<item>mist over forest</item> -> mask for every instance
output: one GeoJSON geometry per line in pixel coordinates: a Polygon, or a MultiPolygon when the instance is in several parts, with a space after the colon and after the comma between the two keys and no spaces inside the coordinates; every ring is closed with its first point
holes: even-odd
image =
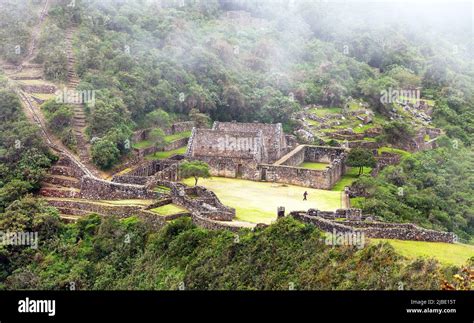
{"type": "MultiPolygon", "coordinates": [[[[454,289],[467,288],[452,277],[473,264],[474,213],[474,6],[468,1],[432,1],[191,0],[0,0],[0,211],[0,231],[14,230],[39,232],[41,242],[38,250],[0,245],[0,289],[68,289],[72,281],[78,289],[177,289],[182,282],[188,289],[287,289],[289,280],[302,289],[396,289],[401,280],[407,289],[442,289],[441,280],[454,289]],[[346,246],[337,249],[323,244],[321,230],[288,217],[278,220],[261,215],[242,200],[235,204],[241,222],[249,221],[255,230],[241,229],[240,244],[234,244],[234,232],[208,230],[198,226],[188,216],[171,221],[156,231],[137,217],[104,217],[82,210],[73,223],[65,223],[60,209],[47,203],[58,196],[42,196],[46,188],[77,203],[82,179],[66,178],[71,188],[49,181],[66,151],[104,182],[128,173],[142,163],[148,165],[186,160],[193,127],[210,129],[215,121],[223,122],[281,124],[283,131],[295,144],[354,150],[368,160],[346,166],[348,170],[328,191],[334,211],[342,206],[341,196],[347,193],[348,205],[387,223],[411,223],[422,228],[455,234],[460,252],[417,246],[377,241],[360,250],[346,246]],[[93,95],[92,101],[70,104],[57,98],[66,98],[69,90],[93,95]],[[174,134],[174,124],[193,123],[192,128],[174,134]],[[64,150],[62,154],[53,151],[44,134],[64,150]],[[125,236],[133,235],[134,244],[123,244],[125,236]],[[164,149],[179,140],[187,143],[164,149]],[[376,163],[385,157],[389,164],[376,163]]],[[[153,192],[172,194],[158,185],[153,192]]]]}

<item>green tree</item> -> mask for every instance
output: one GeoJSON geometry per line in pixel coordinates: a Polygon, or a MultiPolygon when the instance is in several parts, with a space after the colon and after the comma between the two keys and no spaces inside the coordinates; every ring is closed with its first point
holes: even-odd
{"type": "Polygon", "coordinates": [[[112,142],[106,139],[101,139],[94,142],[92,147],[91,154],[93,162],[98,166],[103,169],[108,169],[111,167],[119,160],[120,152],[116,145],[112,142]]]}
{"type": "Polygon", "coordinates": [[[182,177],[186,178],[190,177],[194,177],[195,181],[195,185],[197,185],[199,176],[200,177],[202,178],[206,178],[210,177],[209,165],[207,163],[200,161],[185,161],[179,165],[179,169],[181,173],[182,177]]]}
{"type": "Polygon", "coordinates": [[[363,168],[366,167],[374,167],[376,166],[376,162],[375,158],[371,152],[370,150],[359,148],[355,148],[350,151],[348,156],[346,162],[347,165],[353,167],[359,167],[359,175],[363,174],[363,168]]]}
{"type": "Polygon", "coordinates": [[[171,119],[168,113],[162,109],[158,109],[148,113],[145,118],[146,127],[154,128],[157,127],[163,129],[170,127],[171,123],[171,119]]]}
{"type": "Polygon", "coordinates": [[[195,122],[195,126],[198,128],[208,128],[210,124],[211,120],[209,116],[203,113],[199,112],[199,110],[195,109],[191,109],[189,113],[189,116],[191,120],[195,122]]]}

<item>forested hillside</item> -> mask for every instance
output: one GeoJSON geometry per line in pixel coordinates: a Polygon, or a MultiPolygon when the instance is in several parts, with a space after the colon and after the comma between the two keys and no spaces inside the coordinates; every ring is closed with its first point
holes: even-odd
{"type": "MultiPolygon", "coordinates": [[[[66,85],[68,76],[67,32],[73,34],[72,47],[76,61],[74,68],[80,79],[77,89],[95,91],[95,102],[85,107],[85,125],[93,162],[101,169],[110,170],[131,156],[129,139],[134,131],[155,127],[156,142],[165,140],[163,130],[173,122],[191,120],[207,127],[211,121],[229,121],[281,123],[288,135],[302,127],[295,115],[315,107],[338,111],[348,106],[365,107],[374,113],[373,123],[384,131],[375,140],[391,147],[404,148],[397,145],[412,136],[418,125],[413,119],[394,120],[397,102],[382,102],[379,96],[390,88],[418,90],[432,111],[429,126],[442,130],[435,149],[404,153],[399,164],[386,167],[376,176],[362,175],[352,184],[361,194],[352,200],[353,205],[386,221],[415,223],[426,228],[453,231],[463,243],[474,243],[474,158],[472,145],[474,138],[474,48],[468,8],[441,4],[425,15],[425,8],[415,5],[405,9],[393,4],[365,6],[315,1],[262,1],[257,5],[244,1],[184,1],[182,6],[171,0],[161,1],[161,5],[148,1],[75,0],[53,0],[45,24],[39,32],[38,54],[32,63],[42,64],[44,76],[60,88],[66,85]]],[[[22,247],[0,246],[0,289],[70,289],[72,284],[79,289],[175,289],[181,286],[191,289],[288,289],[292,283],[297,289],[398,289],[401,281],[405,289],[440,289],[442,280],[450,281],[461,270],[430,260],[406,260],[388,244],[376,243],[360,250],[353,247],[329,247],[321,242],[322,232],[291,219],[284,219],[256,232],[242,231],[237,239],[231,232],[211,231],[196,227],[187,219],[175,221],[156,233],[135,217],[123,220],[99,218],[93,214],[74,224],[60,222],[58,211],[34,196],[46,171],[57,158],[46,148],[36,127],[27,120],[15,88],[0,73],[0,230],[39,231],[41,243],[38,250],[22,247]]],[[[26,56],[41,5],[35,1],[2,1],[0,9],[0,59],[2,64],[19,64],[26,56]]],[[[50,97],[40,108],[53,134],[73,151],[78,147],[71,128],[73,110],[50,97]]],[[[341,142],[316,137],[307,143],[341,146],[341,142]]]]}

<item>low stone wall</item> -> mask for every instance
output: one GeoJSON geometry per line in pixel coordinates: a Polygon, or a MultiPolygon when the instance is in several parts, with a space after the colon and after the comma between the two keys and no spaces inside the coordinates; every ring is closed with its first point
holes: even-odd
{"type": "Polygon", "coordinates": [[[384,152],[379,156],[375,157],[376,161],[376,167],[372,170],[371,174],[372,176],[376,176],[382,169],[389,165],[394,165],[399,164],[401,159],[401,155],[394,153],[384,152]]]}
{"type": "MultiPolygon", "coordinates": [[[[171,166],[180,162],[176,160],[172,160],[166,159],[168,160],[159,160],[145,161],[137,165],[131,170],[123,175],[132,176],[151,176],[171,166]]],[[[112,181],[116,181],[113,178],[112,181]]]]}
{"type": "Polygon", "coordinates": [[[135,155],[140,159],[144,159],[147,155],[153,154],[161,149],[155,146],[151,146],[146,148],[136,149],[133,150],[135,155]]]}
{"type": "Polygon", "coordinates": [[[195,125],[195,122],[193,121],[185,121],[183,122],[177,122],[173,124],[170,128],[165,131],[166,134],[169,135],[183,132],[187,131],[191,131],[195,125]]]}
{"type": "Polygon", "coordinates": [[[303,145],[296,148],[293,151],[289,153],[280,160],[275,163],[275,165],[283,165],[296,167],[305,161],[305,154],[306,146],[303,146],[303,145]]]}
{"type": "Polygon", "coordinates": [[[330,232],[336,231],[341,232],[361,232],[367,237],[371,238],[390,239],[437,242],[454,243],[457,237],[454,233],[431,230],[422,228],[410,223],[397,223],[358,221],[351,220],[339,222],[324,218],[313,213],[309,212],[303,212],[299,211],[290,213],[290,216],[303,222],[313,224],[323,231],[330,232]]]}
{"type": "Polygon", "coordinates": [[[108,199],[112,200],[117,199],[154,199],[159,197],[158,193],[149,190],[144,186],[128,184],[115,183],[87,176],[83,176],[81,183],[81,197],[87,199],[99,200],[100,199],[108,199]]]}
{"type": "Polygon", "coordinates": [[[116,183],[129,184],[140,185],[144,185],[147,183],[148,177],[142,176],[121,175],[120,175],[115,175],[112,180],[112,181],[116,183]]]}
{"type": "Polygon", "coordinates": [[[80,216],[84,216],[95,213],[104,216],[115,216],[119,218],[123,218],[133,216],[137,216],[149,224],[155,229],[163,227],[168,219],[150,211],[148,211],[141,207],[135,206],[118,205],[110,206],[96,203],[92,203],[85,201],[48,200],[48,203],[52,206],[56,207],[63,214],[67,214],[80,216]]]}
{"type": "Polygon", "coordinates": [[[77,174],[77,173],[73,168],[66,166],[62,166],[54,165],[49,169],[49,173],[52,175],[58,175],[72,177],[78,177],[78,175],[81,176],[81,174],[77,174]]]}
{"type": "Polygon", "coordinates": [[[69,177],[54,175],[48,175],[43,178],[43,182],[45,183],[49,183],[55,185],[66,187],[70,187],[79,189],[81,186],[81,184],[79,180],[73,177],[69,177]]]}
{"type": "Polygon", "coordinates": [[[310,216],[302,212],[291,212],[289,215],[296,219],[306,223],[313,224],[321,230],[327,232],[331,232],[335,231],[340,232],[352,232],[356,230],[348,226],[326,219],[319,217],[314,216],[310,216]]]}
{"type": "Polygon", "coordinates": [[[68,156],[61,154],[59,159],[54,166],[58,166],[67,167],[70,169],[68,172],[70,174],[74,177],[78,179],[79,179],[86,174],[85,170],[78,165],[78,164],[71,160],[68,156]]]}
{"type": "Polygon", "coordinates": [[[46,197],[67,198],[80,198],[80,192],[77,190],[72,190],[58,189],[54,188],[42,187],[39,192],[39,193],[42,197],[46,197]]]}
{"type": "Polygon", "coordinates": [[[185,184],[168,181],[164,181],[156,180],[154,184],[170,188],[170,194],[173,203],[181,206],[190,211],[193,215],[198,214],[204,218],[222,221],[231,221],[235,216],[235,209],[223,205],[214,193],[202,186],[188,187],[185,184]]]}
{"type": "Polygon", "coordinates": [[[224,222],[217,221],[203,217],[199,215],[193,215],[192,218],[193,223],[198,226],[211,230],[229,230],[233,232],[238,232],[241,228],[237,226],[226,225],[226,223],[224,222]]]}
{"type": "Polygon", "coordinates": [[[210,167],[210,172],[211,176],[225,177],[232,178],[238,178],[252,180],[260,180],[259,176],[259,172],[257,170],[257,163],[254,159],[248,158],[245,159],[241,158],[240,159],[224,157],[214,157],[200,156],[196,158],[188,158],[189,160],[193,160],[197,159],[206,162],[210,167]]]}
{"type": "Polygon", "coordinates": [[[189,138],[187,136],[186,138],[182,138],[171,142],[167,144],[163,147],[162,151],[171,151],[182,147],[187,145],[188,143],[189,138]]]}
{"type": "Polygon", "coordinates": [[[356,148],[373,149],[377,149],[383,146],[383,144],[375,141],[350,141],[348,142],[347,143],[349,148],[356,148]]]}
{"type": "Polygon", "coordinates": [[[31,93],[53,94],[56,92],[56,87],[53,85],[44,85],[46,84],[40,85],[32,85],[20,84],[21,89],[26,92],[31,93]]]}
{"type": "Polygon", "coordinates": [[[260,178],[268,181],[297,185],[321,189],[331,189],[334,185],[341,177],[345,172],[345,167],[346,151],[342,148],[328,147],[305,145],[301,145],[272,165],[262,164],[258,165],[258,170],[261,175],[260,178]],[[315,170],[296,167],[304,162],[313,162],[328,163],[328,167],[324,170],[315,170]]]}
{"type": "Polygon", "coordinates": [[[334,185],[341,177],[345,172],[345,166],[343,162],[337,162],[332,164],[324,170],[315,170],[282,165],[269,165],[261,164],[257,166],[260,173],[265,172],[267,181],[280,183],[297,185],[302,186],[320,189],[331,189],[334,185]]]}
{"type": "Polygon", "coordinates": [[[143,130],[139,130],[133,133],[132,138],[131,138],[133,143],[142,141],[147,139],[150,129],[141,129],[143,130]]]}

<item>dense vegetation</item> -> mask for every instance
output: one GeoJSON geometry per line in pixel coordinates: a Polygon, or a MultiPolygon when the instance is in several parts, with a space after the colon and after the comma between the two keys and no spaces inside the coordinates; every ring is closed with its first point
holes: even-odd
{"type": "MultiPolygon", "coordinates": [[[[50,219],[47,233],[43,229],[42,242],[38,250],[28,249],[24,250],[14,249],[3,250],[0,259],[7,259],[0,269],[0,276],[4,277],[2,288],[13,289],[183,289],[388,289],[439,289],[442,278],[450,279],[458,269],[443,267],[433,260],[406,261],[394,252],[390,245],[382,243],[358,250],[355,246],[328,248],[324,241],[325,237],[315,228],[288,218],[257,232],[244,231],[236,235],[227,231],[210,231],[196,227],[187,219],[180,219],[158,232],[149,232],[146,226],[135,218],[130,218],[119,221],[113,218],[101,218],[93,215],[71,225],[60,225],[50,219]]],[[[10,220],[14,223],[21,225],[21,220],[10,220]]]]}
{"type": "Polygon", "coordinates": [[[32,125],[26,118],[21,109],[21,103],[15,92],[9,88],[5,79],[0,76],[0,185],[0,214],[13,205],[17,204],[21,204],[21,198],[26,194],[39,189],[42,176],[50,166],[54,157],[47,149],[42,141],[38,128],[32,125]]]}
{"type": "Polygon", "coordinates": [[[399,165],[387,167],[378,177],[363,176],[355,185],[364,190],[368,197],[360,203],[365,212],[378,215],[389,221],[404,222],[415,222],[427,227],[455,232],[464,241],[472,241],[474,234],[474,175],[472,171],[474,164],[474,155],[472,151],[460,146],[453,147],[452,141],[445,139],[440,148],[406,157],[399,165]]]}

